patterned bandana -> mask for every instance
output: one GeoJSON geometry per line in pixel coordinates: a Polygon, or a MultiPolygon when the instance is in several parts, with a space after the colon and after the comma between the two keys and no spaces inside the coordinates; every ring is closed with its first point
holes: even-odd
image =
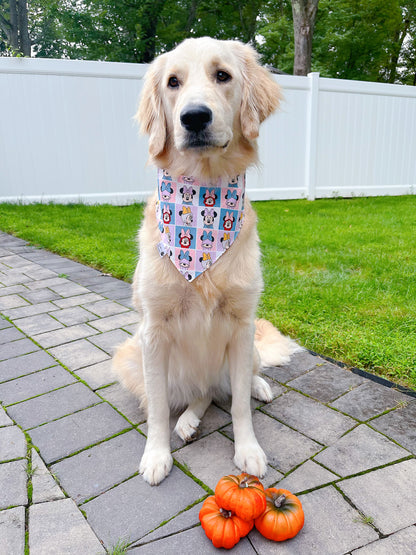
{"type": "Polygon", "coordinates": [[[191,177],[180,176],[175,182],[166,170],[158,170],[158,199],[156,211],[161,237],[158,248],[161,257],[168,255],[178,270],[187,280],[192,281],[213,264],[233,243],[240,232],[243,222],[244,210],[245,176],[238,176],[228,181],[218,180],[216,184],[200,182],[191,177]]]}

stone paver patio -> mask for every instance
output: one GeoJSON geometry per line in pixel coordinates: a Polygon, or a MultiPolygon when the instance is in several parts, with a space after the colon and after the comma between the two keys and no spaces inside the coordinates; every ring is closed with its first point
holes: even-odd
{"type": "MultiPolygon", "coordinates": [[[[145,443],[146,421],[134,398],[116,383],[110,369],[113,348],[133,332],[138,318],[131,307],[130,285],[75,262],[28,245],[25,241],[0,233],[0,357],[0,555],[44,555],[113,553],[114,546],[124,544],[129,555],[216,553],[199,524],[198,513],[201,504],[223,474],[238,473],[232,462],[233,438],[229,404],[210,407],[203,420],[198,441],[185,445],[172,433],[172,446],[175,465],[169,477],[157,488],[147,485],[137,471],[145,443]]],[[[413,554],[416,550],[416,396],[368,379],[305,351],[296,355],[287,367],[270,368],[264,371],[276,397],[267,406],[252,401],[254,428],[270,462],[264,485],[277,484],[299,495],[305,511],[305,527],[294,539],[278,544],[268,541],[254,530],[232,550],[237,554],[311,554],[328,555],[413,554]]]]}

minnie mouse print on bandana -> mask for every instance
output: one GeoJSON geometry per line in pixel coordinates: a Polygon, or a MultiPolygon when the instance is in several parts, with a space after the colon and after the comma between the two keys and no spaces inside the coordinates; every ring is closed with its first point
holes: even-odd
{"type": "Polygon", "coordinates": [[[161,257],[168,255],[178,270],[187,280],[192,281],[211,266],[230,247],[237,237],[242,227],[244,208],[245,176],[241,175],[229,180],[219,180],[215,183],[200,182],[192,177],[181,176],[175,180],[170,176],[169,171],[158,169],[158,199],[156,211],[161,239],[157,246],[161,257]]]}

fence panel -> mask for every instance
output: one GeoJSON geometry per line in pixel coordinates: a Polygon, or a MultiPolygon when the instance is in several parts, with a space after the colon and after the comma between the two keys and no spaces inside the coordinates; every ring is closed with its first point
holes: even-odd
{"type": "MultiPolygon", "coordinates": [[[[148,141],[139,135],[134,119],[146,65],[82,61],[0,58],[0,201],[109,202],[119,204],[144,200],[154,188],[155,170],[146,166],[148,141]]],[[[403,86],[319,78],[319,74],[313,73],[307,77],[275,76],[283,91],[284,98],[280,110],[263,124],[259,140],[260,166],[248,171],[248,194],[255,200],[365,195],[389,195],[413,193],[416,186],[416,88],[403,86]]]]}

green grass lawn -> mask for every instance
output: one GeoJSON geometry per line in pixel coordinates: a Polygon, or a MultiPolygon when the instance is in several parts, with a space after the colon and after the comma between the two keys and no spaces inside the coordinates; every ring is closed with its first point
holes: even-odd
{"type": "MultiPolygon", "coordinates": [[[[270,320],[285,333],[299,340],[302,345],[319,353],[364,369],[416,389],[416,196],[370,198],[254,202],[259,219],[259,230],[262,248],[265,288],[258,314],[270,320]]],[[[0,228],[38,245],[83,262],[126,280],[130,280],[137,260],[135,236],[143,214],[142,204],[123,207],[72,205],[0,205],[0,228]]]]}

